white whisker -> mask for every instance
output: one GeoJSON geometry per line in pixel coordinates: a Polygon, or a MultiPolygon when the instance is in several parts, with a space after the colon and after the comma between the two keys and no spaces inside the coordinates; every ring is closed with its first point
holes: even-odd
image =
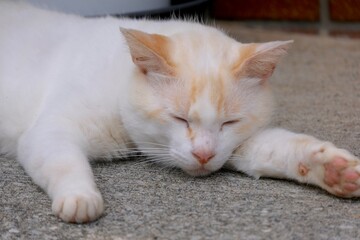
{"type": "MultiPolygon", "coordinates": [[[[170,146],[158,143],[150,142],[142,141],[144,142],[137,142],[137,144],[147,144],[156,146],[160,146],[168,148],[170,146]]],[[[134,143],[132,142],[131,142],[132,144],[134,143]]]]}

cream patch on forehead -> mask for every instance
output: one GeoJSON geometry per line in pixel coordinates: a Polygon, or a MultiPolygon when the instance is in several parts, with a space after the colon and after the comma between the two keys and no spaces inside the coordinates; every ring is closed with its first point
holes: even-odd
{"type": "Polygon", "coordinates": [[[203,125],[210,125],[214,122],[215,122],[218,117],[218,112],[217,114],[216,106],[214,106],[210,100],[210,93],[208,85],[201,93],[201,94],[197,96],[196,101],[191,104],[188,115],[189,119],[197,123],[201,123],[203,125]]]}

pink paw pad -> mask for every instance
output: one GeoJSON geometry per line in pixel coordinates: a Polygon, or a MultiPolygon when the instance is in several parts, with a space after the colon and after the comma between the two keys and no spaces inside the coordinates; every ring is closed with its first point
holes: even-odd
{"type": "Polygon", "coordinates": [[[351,192],[355,191],[360,187],[355,183],[345,183],[343,186],[344,190],[348,191],[346,192],[351,192]]]}
{"type": "Polygon", "coordinates": [[[354,182],[358,180],[360,176],[359,177],[359,173],[355,172],[357,171],[350,169],[348,169],[344,171],[343,176],[345,181],[348,182],[354,182]]]}
{"type": "Polygon", "coordinates": [[[360,179],[360,174],[352,168],[350,162],[343,158],[337,157],[332,160],[324,165],[325,171],[324,182],[330,187],[334,188],[337,195],[345,195],[352,192],[356,191],[360,186],[356,181],[360,179]]]}

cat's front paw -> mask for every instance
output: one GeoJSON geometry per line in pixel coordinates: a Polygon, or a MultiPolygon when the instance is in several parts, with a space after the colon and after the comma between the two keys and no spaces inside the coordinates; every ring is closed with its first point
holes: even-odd
{"type": "Polygon", "coordinates": [[[80,191],[76,193],[67,193],[61,194],[54,198],[52,205],[52,210],[55,215],[61,218],[64,222],[79,223],[83,223],[90,222],[95,220],[101,216],[104,210],[103,200],[101,194],[97,191],[80,191]]]}
{"type": "Polygon", "coordinates": [[[307,171],[311,172],[311,169],[313,169],[312,177],[316,184],[333,194],[342,197],[360,197],[360,160],[346,150],[337,148],[331,144],[325,144],[318,149],[312,152],[310,162],[309,169],[304,165],[299,167],[299,172],[305,173],[307,171]]]}

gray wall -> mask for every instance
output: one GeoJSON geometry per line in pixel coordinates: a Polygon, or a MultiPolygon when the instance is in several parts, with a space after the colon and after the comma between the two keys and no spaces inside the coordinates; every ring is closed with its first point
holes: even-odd
{"type": "Polygon", "coordinates": [[[153,10],[170,6],[170,0],[25,0],[39,7],[70,13],[73,13],[86,16],[91,16],[111,14],[118,14],[136,12],[149,10],[153,10]]]}

